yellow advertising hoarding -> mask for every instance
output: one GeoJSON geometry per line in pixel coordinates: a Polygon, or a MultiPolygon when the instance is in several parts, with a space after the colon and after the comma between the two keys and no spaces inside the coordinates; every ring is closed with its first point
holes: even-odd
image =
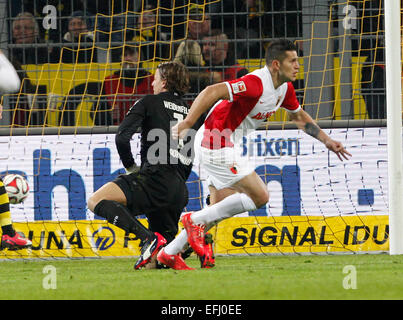
{"type": "MultiPolygon", "coordinates": [[[[232,254],[277,254],[304,253],[371,252],[388,251],[389,245],[388,237],[389,229],[387,215],[367,216],[356,216],[314,217],[310,216],[286,217],[236,217],[223,221],[217,226],[210,230],[214,237],[215,243],[215,253],[219,255],[232,254]]],[[[125,235],[124,231],[101,220],[81,221],[14,223],[15,228],[33,241],[33,248],[16,251],[0,250],[0,258],[52,258],[63,257],[67,258],[136,256],[140,255],[139,240],[132,235],[125,235]]],[[[141,220],[145,225],[147,220],[141,220]]]]}
{"type": "Polygon", "coordinates": [[[220,223],[216,228],[216,252],[230,254],[262,254],[314,253],[387,251],[389,246],[388,236],[389,232],[388,219],[387,215],[369,216],[355,216],[338,216],[332,217],[310,216],[254,217],[250,217],[229,219],[220,223]]]}

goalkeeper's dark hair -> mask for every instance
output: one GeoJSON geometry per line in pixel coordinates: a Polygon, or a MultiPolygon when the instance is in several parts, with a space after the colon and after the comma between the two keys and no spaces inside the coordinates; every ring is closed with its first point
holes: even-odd
{"type": "Polygon", "coordinates": [[[297,48],[293,42],[287,39],[279,39],[270,43],[266,51],[266,65],[269,66],[272,62],[274,60],[279,60],[280,62],[283,61],[286,56],[286,51],[297,51],[297,48]]]}
{"type": "Polygon", "coordinates": [[[187,69],[181,62],[177,61],[171,61],[165,62],[159,64],[157,68],[160,73],[161,79],[166,81],[165,88],[170,92],[175,92],[182,96],[188,92],[190,87],[189,82],[189,74],[187,69]]]}

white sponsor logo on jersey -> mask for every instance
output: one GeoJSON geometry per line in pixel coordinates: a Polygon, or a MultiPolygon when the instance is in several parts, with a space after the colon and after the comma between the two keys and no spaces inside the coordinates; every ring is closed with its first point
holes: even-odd
{"type": "Polygon", "coordinates": [[[244,82],[242,81],[238,81],[240,82],[233,83],[231,84],[232,88],[234,94],[246,91],[246,86],[244,82]]]}

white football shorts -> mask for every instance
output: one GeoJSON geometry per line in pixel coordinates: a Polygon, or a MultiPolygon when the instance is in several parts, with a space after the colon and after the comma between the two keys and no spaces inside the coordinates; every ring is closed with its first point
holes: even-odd
{"type": "Polygon", "coordinates": [[[209,149],[201,146],[201,141],[203,136],[204,124],[198,131],[195,138],[195,158],[196,158],[207,175],[207,184],[213,186],[218,190],[225,188],[230,187],[243,178],[251,173],[255,170],[255,163],[246,156],[242,156],[242,149],[240,146],[236,147],[227,147],[219,149],[209,149]]]}

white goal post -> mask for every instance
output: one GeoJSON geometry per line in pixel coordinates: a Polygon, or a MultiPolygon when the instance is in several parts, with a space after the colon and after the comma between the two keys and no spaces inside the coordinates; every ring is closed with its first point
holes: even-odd
{"type": "Polygon", "coordinates": [[[400,1],[394,0],[388,0],[384,2],[385,4],[385,39],[386,61],[386,85],[387,117],[388,160],[389,207],[390,247],[390,255],[403,254],[403,209],[402,142],[402,131],[401,78],[401,63],[400,6],[400,1]]]}

